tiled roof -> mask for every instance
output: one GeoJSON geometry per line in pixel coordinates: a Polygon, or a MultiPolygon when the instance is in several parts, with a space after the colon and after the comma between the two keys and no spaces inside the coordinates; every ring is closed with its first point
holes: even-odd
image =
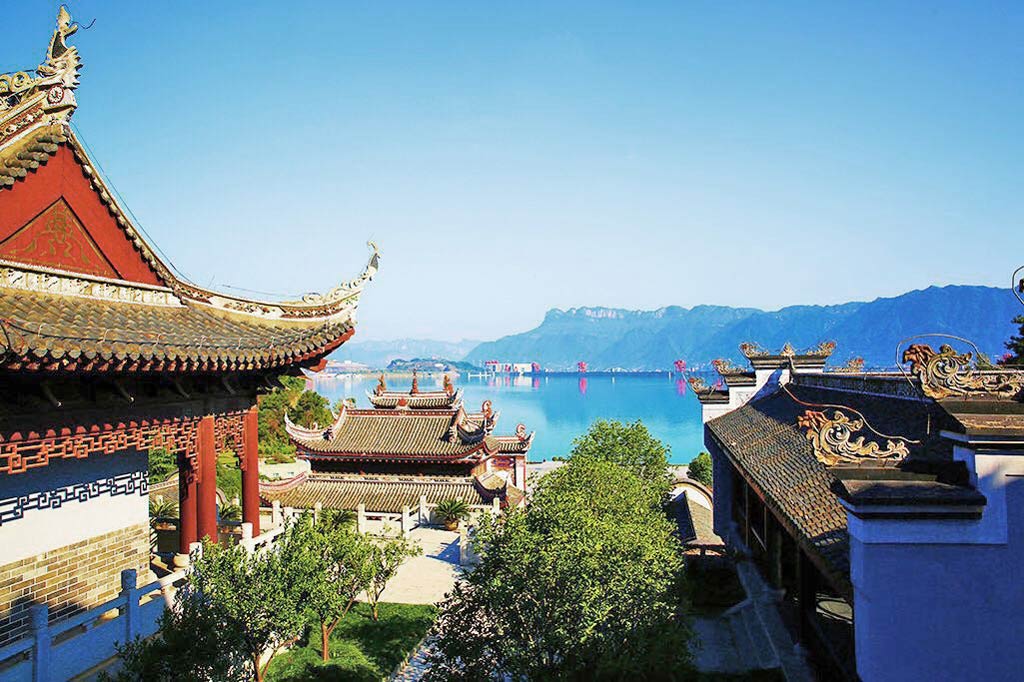
{"type": "Polygon", "coordinates": [[[0,363],[13,370],[101,371],[106,369],[153,371],[212,371],[264,369],[293,364],[312,364],[345,341],[354,331],[349,318],[327,323],[260,319],[188,301],[176,306],[114,302],[0,288],[0,363]]]}
{"type": "Polygon", "coordinates": [[[323,294],[308,294],[295,301],[260,301],[208,290],[178,277],[142,234],[68,123],[77,106],[78,71],[82,63],[77,49],[64,41],[78,30],[67,11],[61,8],[45,60],[36,70],[0,75],[0,215],[0,368],[12,371],[231,371],[269,369],[292,365],[312,366],[353,334],[354,313],[364,286],[377,271],[379,255],[376,248],[363,274],[323,294]]]}
{"type": "Polygon", "coordinates": [[[268,503],[278,500],[284,507],[311,508],[319,501],[325,508],[355,510],[360,503],[364,503],[367,511],[394,513],[401,512],[405,505],[414,511],[418,506],[420,497],[425,496],[428,504],[436,504],[447,499],[459,499],[471,505],[483,506],[491,503],[489,499],[485,499],[472,478],[402,479],[380,478],[365,478],[313,475],[297,485],[280,490],[271,485],[261,485],[261,497],[268,503]]]}
{"type": "Polygon", "coordinates": [[[343,408],[334,424],[324,429],[305,429],[288,422],[287,429],[290,437],[306,456],[332,458],[344,457],[364,459],[368,457],[399,460],[429,459],[454,461],[501,453],[526,453],[532,441],[532,435],[521,439],[517,437],[498,437],[490,435],[474,415],[468,415],[460,408],[456,410],[364,410],[343,408]]]}
{"type": "Polygon", "coordinates": [[[416,393],[392,391],[387,391],[382,393],[367,393],[367,397],[375,407],[385,409],[402,406],[411,409],[443,409],[457,404],[461,397],[461,391],[455,391],[450,393],[442,391],[422,392],[416,393]]]}
{"type": "Polygon", "coordinates": [[[677,522],[681,541],[686,544],[697,544],[706,546],[723,544],[721,538],[714,533],[712,511],[692,498],[684,492],[675,500],[677,522]]]}
{"type": "Polygon", "coordinates": [[[848,584],[849,566],[846,515],[832,489],[834,478],[830,470],[815,457],[812,446],[805,433],[797,424],[797,418],[808,409],[807,405],[840,405],[859,411],[875,429],[881,432],[927,442],[928,457],[949,459],[952,453],[935,438],[928,439],[926,429],[930,418],[934,426],[942,416],[931,401],[868,395],[842,390],[831,390],[792,383],[789,387],[755,399],[740,408],[708,422],[707,429],[752,487],[763,495],[766,503],[786,523],[822,571],[842,584],[848,584]]]}

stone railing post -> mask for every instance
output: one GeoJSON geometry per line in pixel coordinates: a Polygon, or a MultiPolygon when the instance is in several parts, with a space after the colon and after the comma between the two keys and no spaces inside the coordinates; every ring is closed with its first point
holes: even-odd
{"type": "Polygon", "coordinates": [[[255,550],[255,544],[253,540],[253,524],[249,522],[242,522],[241,527],[241,538],[239,543],[248,553],[252,554],[255,550]]]}
{"type": "Polygon", "coordinates": [[[426,525],[430,523],[430,518],[425,494],[419,497],[419,507],[418,511],[419,517],[419,523],[422,525],[426,525]]]}
{"type": "Polygon", "coordinates": [[[500,515],[501,509],[501,502],[500,498],[496,497],[492,501],[492,510],[495,516],[500,515]]]}
{"type": "Polygon", "coordinates": [[[293,521],[296,515],[296,511],[294,507],[285,507],[283,510],[283,517],[284,521],[288,522],[293,521]]]}
{"type": "Polygon", "coordinates": [[[412,529],[411,516],[411,511],[408,505],[402,507],[400,526],[402,535],[404,536],[408,536],[412,529]]]}
{"type": "Polygon", "coordinates": [[[50,672],[50,663],[51,637],[48,625],[48,606],[44,604],[37,604],[30,607],[31,626],[35,642],[33,658],[33,682],[47,682],[51,679],[50,672]]]}
{"type": "Polygon", "coordinates": [[[466,526],[465,524],[459,524],[459,563],[463,566],[467,565],[468,561],[468,538],[466,526]]]}
{"type": "Polygon", "coordinates": [[[359,503],[357,507],[357,532],[360,534],[365,534],[367,521],[366,518],[366,511],[364,503],[359,503]]]}
{"type": "Polygon", "coordinates": [[[125,569],[120,573],[121,583],[121,597],[126,600],[122,616],[125,621],[125,642],[132,642],[139,630],[140,622],[140,612],[139,597],[137,589],[137,573],[135,569],[125,569]]]}
{"type": "Polygon", "coordinates": [[[168,574],[158,579],[158,583],[160,587],[160,591],[164,601],[166,608],[171,609],[175,607],[174,597],[176,590],[173,585],[174,579],[174,574],[168,574]]]}
{"type": "Polygon", "coordinates": [[[319,522],[322,514],[323,506],[322,502],[317,501],[314,506],[314,514],[313,518],[314,522],[319,522]]]}
{"type": "Polygon", "coordinates": [[[281,505],[279,500],[273,500],[272,505],[272,525],[276,527],[281,525],[283,522],[282,514],[281,505]]]}

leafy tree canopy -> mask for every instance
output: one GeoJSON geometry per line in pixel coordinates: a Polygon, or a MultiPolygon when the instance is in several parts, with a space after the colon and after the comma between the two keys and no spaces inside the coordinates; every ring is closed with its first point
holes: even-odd
{"type": "Polygon", "coordinates": [[[150,450],[148,456],[149,478],[150,484],[158,483],[166,480],[178,470],[176,455],[164,448],[155,448],[150,450]]]}
{"type": "Polygon", "coordinates": [[[295,450],[288,438],[285,428],[285,413],[294,423],[310,428],[316,424],[325,427],[334,421],[328,406],[328,401],[316,392],[306,390],[304,377],[281,377],[282,386],[261,397],[259,404],[259,415],[258,419],[260,448],[260,456],[278,461],[293,461],[295,450]]]}
{"type": "Polygon", "coordinates": [[[1011,321],[1019,326],[1018,334],[1013,335],[1005,345],[1009,352],[1000,360],[1000,364],[1024,364],[1024,315],[1018,315],[1011,321]]]}
{"type": "Polygon", "coordinates": [[[637,475],[663,490],[667,490],[671,482],[668,467],[669,447],[659,440],[653,437],[641,421],[626,423],[615,420],[599,420],[593,423],[586,434],[574,440],[571,456],[572,460],[596,460],[613,462],[630,470],[637,475]]]}
{"type": "Polygon", "coordinates": [[[442,605],[428,680],[490,680],[497,671],[513,680],[637,679],[666,678],[665,672],[686,666],[688,629],[680,614],[682,553],[671,524],[661,510],[662,488],[608,457],[572,457],[568,465],[540,479],[528,510],[513,510],[497,520],[482,519],[474,544],[482,559],[476,569],[461,580],[442,605]]]}
{"type": "Polygon", "coordinates": [[[688,466],[688,473],[689,477],[709,487],[713,487],[713,469],[711,457],[708,452],[701,452],[688,466]]]}

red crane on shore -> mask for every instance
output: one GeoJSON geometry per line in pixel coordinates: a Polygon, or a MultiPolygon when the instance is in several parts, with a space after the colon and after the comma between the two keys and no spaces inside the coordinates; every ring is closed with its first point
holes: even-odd
{"type": "Polygon", "coordinates": [[[586,361],[581,360],[577,364],[578,373],[585,374],[587,371],[588,366],[586,361]]]}

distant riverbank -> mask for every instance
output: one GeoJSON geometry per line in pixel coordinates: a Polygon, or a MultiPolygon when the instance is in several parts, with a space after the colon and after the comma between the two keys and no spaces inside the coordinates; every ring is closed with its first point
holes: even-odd
{"type": "MultiPolygon", "coordinates": [[[[513,434],[518,422],[536,434],[529,460],[537,462],[567,455],[572,450],[572,440],[586,432],[592,422],[599,419],[642,420],[654,435],[671,447],[670,461],[675,464],[687,464],[704,448],[699,405],[682,376],[662,371],[655,373],[630,373],[622,372],[577,374],[499,375],[455,379],[456,387],[462,389],[467,409],[478,409],[482,402],[489,399],[500,415],[496,433],[513,434]]],[[[314,388],[333,402],[339,398],[354,398],[360,407],[370,406],[365,394],[375,389],[379,373],[330,375],[319,375],[312,380],[314,388]]],[[[420,390],[440,390],[444,372],[418,373],[420,390]]],[[[406,390],[411,382],[411,375],[384,374],[390,390],[406,390]]]]}

